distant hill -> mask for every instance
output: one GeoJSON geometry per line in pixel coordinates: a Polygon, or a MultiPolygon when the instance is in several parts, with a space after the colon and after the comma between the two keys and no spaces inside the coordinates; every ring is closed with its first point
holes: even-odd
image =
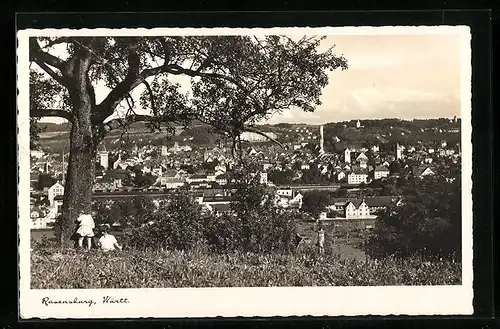
{"type": "Polygon", "coordinates": [[[37,125],[44,132],[50,133],[51,132],[63,132],[70,131],[71,127],[71,123],[60,123],[62,124],[52,123],[38,122],[37,125]]]}
{"type": "MultiPolygon", "coordinates": [[[[367,120],[360,120],[362,127],[356,128],[357,120],[324,124],[325,149],[332,151],[338,151],[348,147],[358,147],[374,145],[387,146],[398,143],[403,145],[421,142],[428,144],[445,141],[451,144],[460,142],[460,120],[454,122],[442,117],[442,119],[414,120],[410,121],[395,119],[367,120]]],[[[220,137],[212,132],[208,125],[195,120],[187,131],[183,130],[181,126],[177,127],[175,137],[165,132],[151,132],[143,122],[136,122],[129,126],[126,136],[138,144],[166,145],[175,141],[182,143],[189,141],[195,145],[204,146],[215,145],[220,137]]],[[[41,127],[46,129],[40,135],[43,145],[50,149],[67,149],[69,136],[70,124],[38,123],[41,127]]],[[[259,125],[259,129],[264,132],[278,133],[278,141],[283,143],[296,142],[301,136],[295,129],[308,127],[315,135],[319,134],[319,125],[282,123],[274,125],[268,124],[259,125]]],[[[109,134],[104,141],[108,148],[121,147],[119,142],[121,131],[117,130],[109,134]]]]}
{"type": "Polygon", "coordinates": [[[459,118],[456,122],[447,118],[434,119],[404,120],[396,119],[366,120],[360,120],[361,125],[360,129],[356,127],[357,120],[326,124],[324,129],[325,139],[325,147],[328,149],[335,149],[348,147],[350,145],[360,145],[367,146],[375,144],[394,144],[399,143],[403,145],[419,142],[432,144],[437,142],[444,141],[451,143],[456,143],[460,142],[461,136],[460,132],[461,122],[459,118]],[[336,142],[335,137],[339,138],[341,142],[336,142]]]}
{"type": "MultiPolygon", "coordinates": [[[[71,124],[69,123],[60,123],[62,124],[52,123],[39,122],[38,121],[37,126],[43,129],[43,132],[49,133],[52,132],[69,132],[71,128],[71,124]]],[[[144,122],[134,122],[136,123],[132,123],[129,127],[130,130],[148,130],[144,122]]],[[[191,125],[194,126],[205,126],[206,124],[198,120],[194,120],[191,125]]]]}

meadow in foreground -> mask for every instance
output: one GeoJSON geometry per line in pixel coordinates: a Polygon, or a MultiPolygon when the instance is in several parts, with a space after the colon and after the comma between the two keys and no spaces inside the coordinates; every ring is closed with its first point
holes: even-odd
{"type": "Polygon", "coordinates": [[[403,260],[388,258],[381,260],[363,260],[347,259],[335,254],[319,255],[312,251],[290,254],[262,255],[249,253],[215,254],[200,250],[186,252],[125,250],[105,253],[97,251],[84,252],[75,250],[63,250],[52,248],[34,249],[31,254],[31,289],[131,288],[211,287],[257,287],[280,286],[361,286],[396,285],[456,285],[461,283],[461,264],[444,260],[433,262],[424,261],[417,257],[403,260]]]}

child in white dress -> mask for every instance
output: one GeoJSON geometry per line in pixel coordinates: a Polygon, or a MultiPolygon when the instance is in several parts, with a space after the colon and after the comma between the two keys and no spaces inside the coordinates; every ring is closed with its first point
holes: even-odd
{"type": "Polygon", "coordinates": [[[95,224],[91,214],[87,214],[82,210],[77,220],[79,222],[79,226],[77,232],[75,232],[79,235],[78,244],[81,249],[83,246],[83,241],[85,237],[87,240],[87,249],[90,250],[91,246],[92,239],[94,236],[94,232],[95,224]]]}

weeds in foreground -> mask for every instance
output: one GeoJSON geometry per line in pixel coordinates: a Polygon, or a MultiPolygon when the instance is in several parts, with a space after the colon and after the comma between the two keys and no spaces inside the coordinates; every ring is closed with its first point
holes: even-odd
{"type": "Polygon", "coordinates": [[[37,248],[31,252],[32,289],[127,288],[207,287],[316,286],[430,285],[455,285],[461,283],[461,263],[446,261],[428,262],[416,257],[402,260],[389,257],[382,260],[360,260],[346,259],[334,254],[319,255],[310,250],[294,254],[275,254],[269,255],[248,253],[214,254],[200,247],[189,252],[175,251],[144,251],[132,250],[108,252],[93,251],[63,250],[52,248],[37,248]]]}

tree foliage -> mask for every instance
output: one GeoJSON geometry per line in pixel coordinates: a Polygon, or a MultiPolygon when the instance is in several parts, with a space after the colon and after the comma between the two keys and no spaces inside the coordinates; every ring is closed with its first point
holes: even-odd
{"type": "Polygon", "coordinates": [[[285,36],[207,36],[159,37],[47,37],[30,39],[30,59],[42,69],[45,74],[32,70],[33,83],[44,87],[31,92],[32,104],[31,110],[34,116],[59,115],[71,121],[75,118],[67,113],[42,111],[55,108],[49,101],[55,93],[60,94],[64,109],[72,113],[76,110],[72,95],[74,86],[71,80],[78,79],[74,65],[82,58],[89,58],[84,77],[88,82],[86,87],[92,95],[98,81],[112,90],[99,105],[93,96],[92,112],[93,123],[102,125],[106,131],[139,120],[159,127],[160,123],[186,122],[196,118],[208,123],[219,131],[235,138],[247,129],[253,130],[253,123],[275,112],[295,106],[311,112],[320,102],[321,89],[329,82],[325,71],[348,67],[345,58],[333,54],[332,48],[322,53],[316,51],[323,38],[307,37],[295,41],[285,36]],[[125,107],[129,119],[124,119],[118,124],[103,125],[103,121],[115,111],[119,105],[125,107]],[[172,83],[168,76],[185,76],[191,79],[189,93],[180,92],[179,83],[172,83]],[[65,61],[55,55],[54,47],[64,45],[69,56],[65,61]],[[140,85],[144,85],[143,92],[138,102],[133,100],[130,92],[140,85]],[[153,117],[148,118],[134,113],[138,105],[151,111],[153,117]]]}
{"type": "Polygon", "coordinates": [[[332,197],[331,193],[327,191],[314,190],[310,191],[304,192],[303,197],[302,210],[308,213],[315,218],[319,216],[320,213],[326,211],[326,207],[331,203],[332,197]]]}
{"type": "Polygon", "coordinates": [[[104,224],[119,224],[121,228],[131,228],[138,227],[150,220],[152,215],[156,209],[152,199],[148,197],[136,196],[132,200],[128,199],[109,200],[105,201],[99,200],[94,201],[92,205],[92,209],[95,213],[94,220],[97,226],[104,224]]]}
{"type": "Polygon", "coordinates": [[[402,186],[403,202],[401,206],[394,205],[382,212],[372,235],[367,244],[367,252],[374,257],[384,257],[390,255],[398,257],[406,257],[416,254],[428,257],[435,257],[452,258],[460,261],[461,249],[461,188],[459,179],[449,183],[445,178],[437,177],[428,177],[422,180],[418,179],[410,180],[406,185],[402,186]]]}
{"type": "Polygon", "coordinates": [[[322,90],[328,83],[327,71],[347,68],[347,61],[330,50],[317,52],[322,38],[306,37],[296,40],[283,36],[240,36],[70,37],[58,37],[30,37],[29,42],[29,57],[32,64],[30,84],[41,88],[30,88],[30,116],[34,118],[51,116],[63,118],[71,123],[69,160],[62,214],[61,243],[65,244],[74,229],[74,220],[80,210],[89,210],[95,171],[94,159],[98,146],[109,132],[115,130],[125,130],[134,122],[143,121],[152,129],[165,129],[173,134],[179,124],[186,127],[195,119],[214,127],[216,132],[233,140],[233,152],[241,155],[240,136],[242,132],[249,131],[262,134],[254,124],[275,113],[295,107],[311,112],[319,105],[322,90]],[[98,103],[95,90],[96,86],[105,86],[111,91],[98,103]],[[172,81],[174,76],[187,77],[186,84],[172,81]],[[143,89],[138,100],[132,96],[139,85],[143,89]],[[149,111],[149,115],[137,114],[139,108],[149,111]],[[61,56],[60,49],[65,49],[66,56],[61,56]]]}
{"type": "Polygon", "coordinates": [[[38,190],[42,190],[45,188],[46,188],[50,187],[56,183],[56,179],[50,175],[48,174],[40,174],[38,177],[37,188],[38,190]]]}
{"type": "Polygon", "coordinates": [[[268,179],[277,185],[284,185],[291,184],[293,181],[294,175],[295,175],[293,171],[289,169],[279,170],[274,169],[276,170],[271,170],[268,174],[268,179]]]}

